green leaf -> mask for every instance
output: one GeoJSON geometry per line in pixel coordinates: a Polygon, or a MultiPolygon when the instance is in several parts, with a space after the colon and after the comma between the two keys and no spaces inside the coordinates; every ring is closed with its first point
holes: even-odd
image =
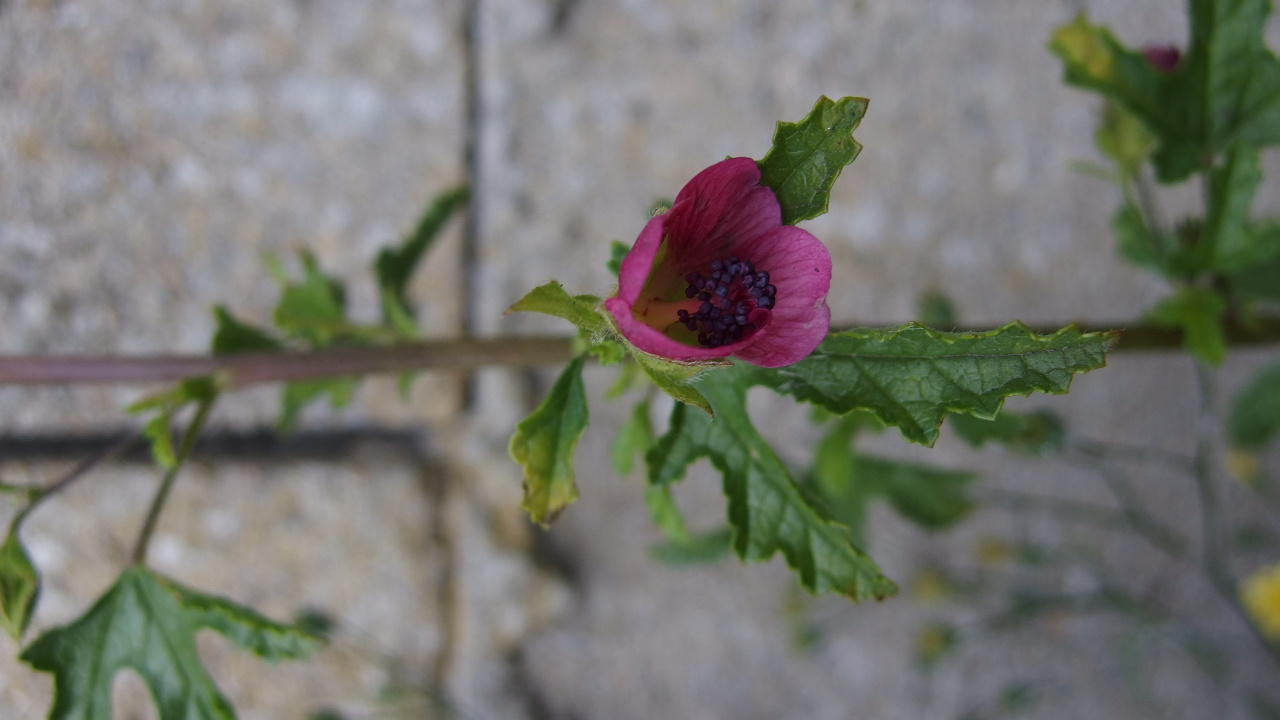
{"type": "Polygon", "coordinates": [[[0,547],[0,623],[15,641],[20,642],[31,620],[40,591],[40,576],[19,538],[16,522],[10,529],[6,540],[0,547]]]}
{"type": "Polygon", "coordinates": [[[878,490],[874,482],[863,482],[863,478],[854,470],[857,457],[854,448],[854,436],[862,427],[858,419],[863,413],[851,413],[837,418],[815,448],[813,464],[810,473],[812,489],[828,515],[847,526],[851,542],[861,547],[867,544],[866,526],[868,509],[878,490]]]}
{"type": "Polygon", "coordinates": [[[942,420],[948,412],[966,413],[990,420],[1001,409],[1005,397],[1040,392],[1059,394],[1067,392],[1073,375],[1105,366],[1105,356],[1115,341],[1118,333],[1082,333],[1073,325],[1049,335],[1038,335],[1017,321],[991,331],[979,333],[945,333],[914,323],[891,329],[862,329],[833,334],[809,357],[794,365],[770,370],[753,368],[753,381],[842,415],[857,408],[868,410],[887,426],[896,426],[908,441],[933,446],[942,420]]]}
{"type": "Polygon", "coordinates": [[[1183,288],[1177,294],[1162,301],[1145,314],[1145,320],[1157,325],[1180,328],[1184,334],[1183,344],[1187,352],[1203,362],[1217,366],[1226,358],[1227,344],[1223,323],[1227,309],[1226,301],[1217,293],[1209,289],[1195,288],[1183,288]]]}
{"type": "Polygon", "coordinates": [[[1060,417],[1048,410],[1038,410],[1028,413],[1019,413],[1003,410],[994,418],[989,420],[962,414],[949,416],[949,423],[959,437],[974,448],[980,448],[988,442],[999,443],[1016,452],[1032,455],[1039,455],[1061,447],[1065,438],[1065,427],[1060,417]]]}
{"type": "Polygon", "coordinates": [[[631,356],[658,387],[680,403],[691,405],[700,409],[709,414],[714,413],[711,404],[692,383],[707,374],[707,368],[729,366],[726,362],[712,362],[696,364],[684,364],[662,358],[634,349],[631,356]]]}
{"type": "Polygon", "coordinates": [[[574,450],[587,425],[588,413],[582,376],[586,357],[580,356],[568,365],[544,400],[530,416],[518,424],[509,446],[511,457],[524,468],[524,498],[522,506],[534,521],[547,527],[563,509],[578,499],[573,462],[574,450]]]}
{"type": "Polygon", "coordinates": [[[1170,77],[1174,97],[1185,95],[1195,113],[1187,124],[1190,137],[1197,138],[1196,129],[1214,152],[1238,140],[1255,147],[1280,143],[1280,62],[1266,46],[1267,16],[1271,10],[1269,0],[1190,0],[1191,39],[1184,68],[1170,77]]]}
{"type": "Polygon", "coordinates": [[[173,469],[177,461],[173,442],[171,426],[174,418],[188,404],[213,401],[220,391],[217,381],[212,375],[184,380],[167,390],[147,396],[128,407],[126,411],[132,414],[156,413],[144,426],[143,435],[149,442],[153,458],[159,466],[167,470],[173,469]]]}
{"type": "Polygon", "coordinates": [[[1257,262],[1249,266],[1228,274],[1228,280],[1232,291],[1246,299],[1280,301],[1280,222],[1272,221],[1265,221],[1249,225],[1249,232],[1255,236],[1254,244],[1259,247],[1274,248],[1278,253],[1265,261],[1257,262]]]}
{"type": "Polygon", "coordinates": [[[598,297],[587,295],[570,296],[558,282],[552,281],[535,289],[509,308],[507,312],[528,311],[544,313],[565,319],[587,332],[602,333],[609,330],[610,325],[603,315],[601,301],[598,297]]]}
{"type": "Polygon", "coordinates": [[[211,352],[215,355],[224,355],[248,352],[267,352],[281,349],[284,345],[266,331],[242,322],[233,316],[225,306],[218,305],[214,309],[216,327],[211,346],[211,352]]]}
{"type": "Polygon", "coordinates": [[[827,213],[830,192],[842,169],[854,161],[863,147],[851,136],[866,113],[868,100],[864,98],[846,97],[834,102],[823,95],[817,102],[809,114],[798,123],[778,122],[772,147],[759,163],[762,175],[760,183],[774,190],[781,206],[783,224],[791,224],[827,213]]]}
{"type": "Polygon", "coordinates": [[[948,328],[955,327],[957,323],[957,316],[954,304],[950,298],[941,292],[935,291],[925,294],[920,300],[917,313],[921,324],[932,328],[948,328]]]}
{"type": "Polygon", "coordinates": [[[903,517],[926,529],[939,530],[956,523],[970,512],[974,504],[965,492],[965,487],[977,477],[973,473],[949,470],[867,456],[855,452],[852,440],[861,422],[855,413],[839,419],[817,447],[812,475],[812,489],[828,514],[848,526],[851,539],[855,544],[865,545],[867,511],[875,498],[887,499],[903,517]]]}
{"type": "Polygon", "coordinates": [[[295,430],[303,409],[308,405],[328,395],[333,409],[341,409],[347,406],[359,384],[359,377],[338,377],[303,381],[290,382],[285,385],[282,392],[281,415],[277,425],[278,432],[285,434],[291,433],[295,430]]]}
{"type": "Polygon", "coordinates": [[[1186,257],[1187,253],[1181,248],[1175,236],[1149,227],[1138,207],[1131,203],[1126,203],[1113,217],[1112,228],[1116,235],[1119,254],[1132,264],[1152,269],[1170,278],[1177,277],[1188,271],[1194,271],[1193,261],[1186,257]]]}
{"type": "Polygon", "coordinates": [[[172,470],[176,464],[176,456],[172,440],[171,424],[175,409],[169,409],[152,418],[144,427],[143,435],[149,440],[153,458],[160,467],[166,470],[172,470]]]}
{"type": "Polygon", "coordinates": [[[598,359],[601,366],[605,367],[617,364],[626,359],[628,354],[627,345],[611,336],[600,333],[591,333],[580,328],[574,342],[574,354],[588,353],[598,359]]]}
{"type": "Polygon", "coordinates": [[[729,556],[732,550],[733,530],[726,526],[711,531],[690,535],[682,539],[671,539],[653,546],[651,553],[656,560],[668,566],[681,566],[717,562],[729,556]]]}
{"type": "Polygon", "coordinates": [[[636,405],[628,422],[621,427],[611,447],[611,452],[614,470],[620,476],[630,475],[634,464],[634,460],[637,455],[643,457],[653,443],[654,435],[650,418],[650,402],[646,399],[636,405]]]}
{"type": "Polygon", "coordinates": [[[1280,143],[1280,62],[1266,46],[1264,33],[1269,0],[1190,0],[1191,34],[1188,50],[1175,71],[1164,73],[1154,68],[1141,53],[1127,49],[1104,27],[1091,25],[1084,16],[1056,31],[1049,47],[1065,61],[1067,82],[1100,92],[1141,119],[1161,142],[1153,159],[1162,182],[1178,182],[1236,142],[1260,147],[1280,143]]]}
{"type": "Polygon", "coordinates": [[[745,393],[752,379],[748,372],[738,367],[708,374],[698,386],[716,411],[714,417],[690,411],[685,404],[675,404],[668,432],[657,442],[646,457],[651,485],[667,485],[683,476],[690,463],[705,456],[722,475],[735,551],[743,561],[764,561],[781,551],[787,562],[799,575],[802,585],[814,593],[839,592],[858,602],[868,598],[882,599],[896,592],[896,585],[883,574],[873,561],[850,543],[847,528],[823,517],[805,498],[778,457],[758,433],[747,415],[745,393]]]}
{"type": "Polygon", "coordinates": [[[398,325],[404,321],[396,315],[412,318],[415,314],[406,294],[408,284],[420,262],[450,218],[468,203],[470,195],[469,188],[462,186],[442,194],[434,199],[421,217],[415,230],[399,246],[383,248],[374,264],[383,300],[384,319],[387,324],[398,325]]]}
{"type": "Polygon", "coordinates": [[[233,720],[235,713],[226,698],[217,690],[201,661],[196,646],[196,633],[202,628],[211,628],[225,635],[242,648],[270,661],[305,657],[323,645],[321,640],[291,627],[271,621],[252,610],[225,600],[191,591],[138,565],[128,568],[88,612],[70,624],[46,632],[25,649],[20,658],[37,670],[54,674],[55,698],[50,720],[110,720],[112,682],[118,671],[129,668],[137,672],[149,687],[162,720],[233,720]]]}
{"type": "Polygon", "coordinates": [[[1163,81],[1161,74],[1139,53],[1130,51],[1123,46],[1106,27],[1092,25],[1083,13],[1071,23],[1057,29],[1050,40],[1049,49],[1064,61],[1066,83],[1097,91],[1146,123],[1147,127],[1163,138],[1171,126],[1161,97],[1163,81]]]}
{"type": "Polygon", "coordinates": [[[1150,156],[1158,140],[1140,119],[1123,106],[1113,102],[1108,102],[1103,106],[1101,122],[1095,134],[1095,141],[1101,151],[1113,161],[1123,176],[1132,177],[1136,175],[1150,156]]]}
{"type": "Polygon", "coordinates": [[[631,247],[624,243],[616,240],[611,242],[611,256],[606,266],[609,271],[615,278],[619,277],[622,262],[630,251],[631,247]]]}
{"type": "Polygon", "coordinates": [[[1255,232],[1255,227],[1249,223],[1250,208],[1262,179],[1258,149],[1237,143],[1226,155],[1224,162],[1207,175],[1208,205],[1201,235],[1202,253],[1209,261],[1204,264],[1226,272],[1243,270],[1266,261],[1280,253],[1280,237],[1255,232]]]}
{"type": "MultiPolygon", "coordinates": [[[[683,542],[689,540],[686,522],[674,499],[670,485],[650,485],[646,486],[645,501],[654,524],[661,530],[668,539],[674,542],[683,542]]],[[[728,548],[727,538],[724,547],[728,548]]]]}
{"type": "Polygon", "coordinates": [[[345,308],[345,294],[341,282],[325,274],[310,251],[302,251],[300,255],[304,273],[301,283],[287,282],[275,311],[275,324],[288,334],[318,347],[330,345],[350,327],[345,308]]]}
{"type": "Polygon", "coordinates": [[[1233,446],[1248,450],[1259,450],[1275,439],[1280,432],[1280,363],[1273,363],[1257,373],[1234,395],[1227,420],[1227,433],[1233,446]]]}
{"type": "Polygon", "coordinates": [[[869,482],[887,499],[898,513],[918,526],[930,530],[940,530],[950,527],[967,516],[974,507],[974,502],[965,492],[967,486],[978,477],[972,472],[945,469],[860,455],[854,463],[852,477],[855,482],[869,482]]]}

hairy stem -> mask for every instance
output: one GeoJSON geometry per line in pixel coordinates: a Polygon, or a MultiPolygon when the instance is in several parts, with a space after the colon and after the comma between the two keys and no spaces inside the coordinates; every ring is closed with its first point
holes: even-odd
{"type": "Polygon", "coordinates": [[[150,507],[132,554],[132,560],[136,565],[145,563],[149,543],[174,482],[182,466],[193,450],[216,400],[215,395],[200,401],[195,413],[183,436],[172,467],[167,470],[150,507]]]}

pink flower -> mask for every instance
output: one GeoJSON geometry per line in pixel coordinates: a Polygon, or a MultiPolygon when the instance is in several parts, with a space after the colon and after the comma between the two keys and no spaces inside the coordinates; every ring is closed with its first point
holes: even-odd
{"type": "Polygon", "coordinates": [[[1152,45],[1144,48],[1142,52],[1147,61],[1157,70],[1163,73],[1169,73],[1176,69],[1181,60],[1181,51],[1174,45],[1152,45]]]}
{"type": "Polygon", "coordinates": [[[761,175],[755,160],[735,157],[705,168],[680,191],[669,211],[650,220],[621,264],[618,294],[605,302],[623,336],[641,351],[674,360],[689,362],[734,356],[763,367],[785,366],[806,358],[827,335],[831,313],[825,302],[831,279],[831,257],[820,241],[805,230],[782,224],[780,206],[773,190],[760,184],[761,175]]]}

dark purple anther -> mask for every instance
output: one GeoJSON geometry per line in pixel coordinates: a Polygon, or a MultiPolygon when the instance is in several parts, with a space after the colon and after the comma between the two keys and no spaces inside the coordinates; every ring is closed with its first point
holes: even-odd
{"type": "Polygon", "coordinates": [[[679,311],[679,322],[691,331],[696,332],[699,344],[714,348],[737,342],[757,329],[749,322],[750,314],[755,309],[772,309],[776,304],[776,287],[769,283],[770,277],[767,271],[757,270],[751,262],[742,260],[735,256],[710,263],[710,274],[693,271],[684,275],[688,285],[685,291],[686,297],[696,297],[703,302],[697,312],[679,311]]]}

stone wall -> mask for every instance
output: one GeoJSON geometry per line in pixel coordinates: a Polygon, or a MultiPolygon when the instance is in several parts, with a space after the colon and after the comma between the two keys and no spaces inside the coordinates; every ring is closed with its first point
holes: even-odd
{"type": "MultiPolygon", "coordinates": [[[[1044,49],[1051,31],[1084,9],[1131,44],[1183,42],[1181,4],[1162,0],[797,0],[645,0],[280,0],[0,0],[0,353],[194,353],[206,348],[216,302],[255,322],[268,322],[277,290],[260,257],[310,247],[325,268],[348,277],[353,316],[373,319],[378,305],[365,265],[378,248],[403,236],[429,198],[469,180],[475,194],[468,222],[454,222],[412,288],[428,335],[568,332],[553,318],[502,315],[524,292],[554,276],[574,291],[608,293],[609,240],[633,241],[654,199],[670,197],[698,170],[728,155],[762,156],[777,120],[798,120],[821,94],[869,96],[871,109],[856,135],[866,149],[837,185],[829,214],[805,225],[829,245],[837,267],[830,300],[836,325],[910,321],[924,292],[949,294],[965,324],[1129,321],[1164,292],[1157,280],[1115,260],[1108,220],[1118,200],[1112,187],[1071,167],[1098,158],[1091,145],[1097,102],[1060,84],[1061,65],[1044,49]]],[[[208,637],[209,662],[243,718],[301,718],[324,706],[361,718],[380,708],[399,717],[516,718],[950,718],[991,699],[1010,678],[1037,681],[1046,690],[1036,717],[1218,717],[1224,704],[1190,663],[1156,652],[1133,691],[1115,647],[1123,626],[1074,618],[972,648],[961,662],[928,675],[912,669],[914,634],[941,610],[913,595],[870,607],[802,597],[782,563],[671,569],[654,563],[640,477],[616,478],[607,449],[628,408],[602,401],[610,371],[588,372],[594,423],[579,447],[580,501],[547,533],[530,528],[519,513],[520,475],[504,454],[511,427],[551,376],[489,369],[470,388],[455,374],[424,375],[403,404],[392,378],[369,382],[344,414],[317,408],[304,415],[304,431],[397,430],[396,442],[369,440],[335,460],[203,457],[180,482],[153,549],[158,569],[286,618],[303,609],[321,610],[339,622],[334,646],[313,664],[267,668],[208,637]],[[799,620],[816,618],[825,640],[806,651],[794,639],[799,620]]],[[[35,516],[24,537],[49,577],[35,630],[74,618],[122,567],[157,478],[143,463],[127,462],[96,473],[35,516]]],[[[1058,410],[1082,436],[1183,451],[1192,440],[1192,365],[1173,356],[1116,355],[1109,369],[1080,378],[1070,396],[1009,403],[1058,410]]],[[[23,389],[0,387],[0,435],[22,438],[106,432],[126,425],[121,409],[148,388],[23,389]]],[[[878,453],[982,470],[996,488],[1028,488],[1080,499],[1107,498],[1096,476],[1068,463],[1039,463],[963,448],[948,435],[935,450],[908,447],[892,432],[870,443],[878,453]]],[[[984,536],[1024,529],[1015,513],[985,511],[955,533],[933,537],[877,513],[872,553],[909,591],[919,570],[936,561],[966,562],[984,536]]],[[[52,692],[48,678],[29,671],[8,638],[0,640],[0,707],[5,717],[41,717],[52,692]]],[[[249,391],[224,402],[214,420],[217,433],[271,425],[276,391],[249,391]]],[[[1171,519],[1186,511],[1189,484],[1147,467],[1132,469],[1150,500],[1171,519]]],[[[724,512],[715,478],[701,467],[679,492],[692,520],[711,526],[724,512]]],[[[800,410],[754,396],[783,452],[814,438],[800,410]]],[[[0,458],[4,479],[49,482],[80,458],[0,458]]],[[[117,718],[155,717],[136,678],[121,680],[117,718]]],[[[1242,353],[1220,383],[1228,391],[1266,357],[1242,353]]],[[[1149,548],[1114,546],[1137,569],[1155,562],[1149,548]]],[[[1179,588],[1187,605],[1221,613],[1200,588],[1179,588]]],[[[1035,527],[1046,540],[1071,539],[1072,527],[1035,527]]],[[[1224,615],[1209,624],[1245,638],[1238,619],[1224,615]]]]}

